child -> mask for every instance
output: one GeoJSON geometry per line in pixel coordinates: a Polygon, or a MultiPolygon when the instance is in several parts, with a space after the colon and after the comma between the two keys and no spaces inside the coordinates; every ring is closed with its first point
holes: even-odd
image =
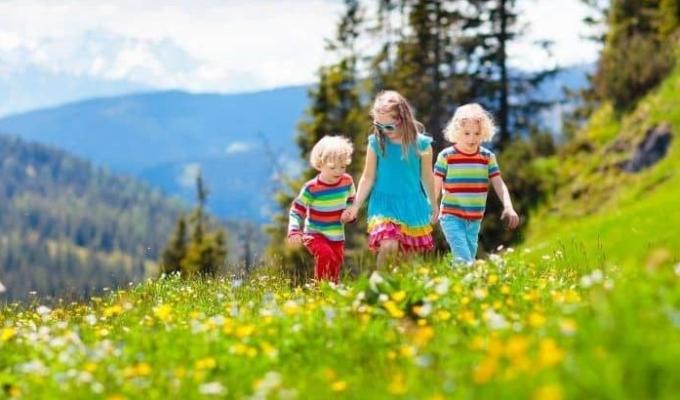
{"type": "Polygon", "coordinates": [[[365,166],[358,187],[356,201],[343,215],[343,220],[354,219],[363,203],[370,195],[368,202],[368,218],[369,248],[377,254],[377,265],[382,266],[390,259],[395,257],[398,251],[407,252],[419,252],[432,250],[433,246],[431,223],[435,221],[433,217],[439,213],[435,201],[433,186],[431,137],[422,134],[423,126],[414,118],[410,105],[404,97],[395,91],[384,91],[378,95],[374,102],[371,113],[373,120],[373,134],[369,135],[365,166]]]}
{"type": "Polygon", "coordinates": [[[513,229],[519,224],[519,217],[513,208],[508,189],[501,177],[498,165],[494,154],[479,144],[483,141],[488,141],[492,138],[495,128],[490,114],[477,104],[468,104],[459,107],[445,129],[444,134],[453,145],[442,150],[437,157],[434,168],[436,196],[443,192],[440,210],[441,214],[440,223],[446,239],[454,255],[454,261],[472,264],[476,256],[480,226],[484,214],[489,181],[505,207],[500,219],[507,219],[508,227],[513,229]]]}
{"type": "Polygon", "coordinates": [[[330,280],[338,284],[344,256],[344,228],[341,222],[341,215],[347,206],[354,202],[355,187],[351,176],[345,173],[346,167],[351,161],[353,146],[349,140],[340,136],[325,136],[313,146],[310,157],[311,166],[320,172],[317,176],[304,184],[298,196],[293,202],[289,213],[288,242],[292,245],[304,244],[315,260],[315,280],[330,280]],[[301,224],[304,219],[304,231],[301,230],[301,224]]]}

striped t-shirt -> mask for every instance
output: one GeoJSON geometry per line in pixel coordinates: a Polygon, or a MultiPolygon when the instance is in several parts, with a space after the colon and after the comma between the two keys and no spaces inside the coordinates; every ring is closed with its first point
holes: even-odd
{"type": "Polygon", "coordinates": [[[347,206],[353,204],[355,193],[355,188],[352,177],[348,174],[343,174],[339,181],[333,185],[322,182],[318,176],[304,184],[299,194],[294,200],[290,209],[289,218],[288,235],[302,233],[301,224],[304,219],[304,234],[321,234],[331,241],[344,241],[344,228],[340,220],[341,215],[347,206]]]}
{"type": "Polygon", "coordinates": [[[501,175],[494,153],[482,147],[475,154],[465,153],[453,146],[444,149],[439,153],[434,166],[434,174],[443,178],[443,193],[440,210],[442,214],[448,214],[471,220],[478,220],[483,218],[487,198],[489,179],[501,175]]]}

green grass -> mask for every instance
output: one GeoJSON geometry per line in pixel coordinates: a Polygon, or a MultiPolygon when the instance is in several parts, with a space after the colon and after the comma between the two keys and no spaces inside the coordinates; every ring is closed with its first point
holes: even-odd
{"type": "Polygon", "coordinates": [[[175,277],[151,281],[86,304],[65,305],[49,310],[8,304],[0,315],[0,380],[6,397],[27,398],[249,398],[628,398],[672,398],[680,389],[677,377],[680,372],[680,294],[677,288],[680,271],[667,268],[638,271],[635,276],[612,269],[595,256],[582,265],[583,252],[567,250],[541,256],[536,262],[526,262],[525,252],[511,252],[469,269],[451,269],[444,261],[413,261],[372,281],[364,277],[339,287],[327,286],[291,289],[281,277],[262,274],[239,286],[225,279],[185,282],[175,277]]]}
{"type": "Polygon", "coordinates": [[[603,106],[594,116],[572,145],[568,146],[557,160],[560,186],[547,205],[534,214],[525,245],[532,248],[552,250],[576,243],[589,253],[600,252],[612,263],[638,266],[665,262],[672,263],[680,261],[680,214],[677,210],[677,203],[680,198],[680,137],[680,67],[657,90],[644,99],[630,114],[616,117],[608,105],[603,106]],[[630,157],[632,148],[643,138],[646,130],[660,123],[669,123],[674,134],[668,153],[664,159],[652,167],[635,174],[620,171],[614,164],[630,157]],[[578,151],[578,143],[592,145],[592,151],[578,151]],[[614,151],[615,143],[624,143],[625,151],[614,151]]]}

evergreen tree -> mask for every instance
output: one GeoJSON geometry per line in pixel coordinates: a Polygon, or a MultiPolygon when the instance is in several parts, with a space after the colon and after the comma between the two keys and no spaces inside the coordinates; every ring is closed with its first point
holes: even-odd
{"type": "Polygon", "coordinates": [[[161,272],[167,274],[179,272],[182,270],[181,263],[186,255],[187,249],[187,242],[186,221],[184,216],[179,216],[175,229],[171,237],[162,253],[161,260],[161,272]]]}

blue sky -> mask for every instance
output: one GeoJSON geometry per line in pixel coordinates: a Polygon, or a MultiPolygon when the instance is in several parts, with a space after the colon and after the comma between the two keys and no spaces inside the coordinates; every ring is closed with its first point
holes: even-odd
{"type": "MultiPolygon", "coordinates": [[[[332,36],[343,7],[341,0],[250,0],[195,0],[191,1],[129,0],[106,1],[0,0],[0,75],[6,84],[46,73],[45,79],[83,79],[94,83],[105,81],[124,86],[131,90],[138,88],[162,89],[175,88],[199,92],[231,92],[248,91],[313,82],[318,66],[331,61],[324,51],[324,38],[332,36]]],[[[562,65],[591,62],[596,58],[597,48],[580,37],[589,31],[580,22],[586,10],[579,0],[519,0],[523,23],[530,24],[526,38],[509,49],[511,64],[527,69],[547,63],[544,55],[530,45],[533,40],[555,39],[555,59],[562,65]]],[[[7,89],[7,93],[21,93],[7,89]]],[[[76,97],[79,89],[73,90],[76,97]]]]}

